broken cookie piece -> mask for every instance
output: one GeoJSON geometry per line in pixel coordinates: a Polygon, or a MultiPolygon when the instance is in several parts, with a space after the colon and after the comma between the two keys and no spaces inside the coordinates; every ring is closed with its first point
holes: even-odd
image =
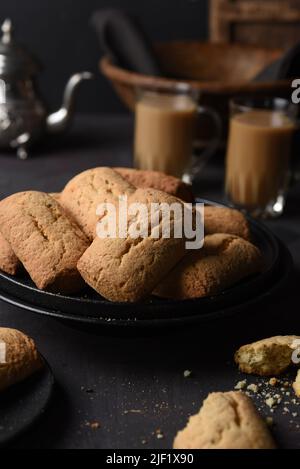
{"type": "Polygon", "coordinates": [[[295,343],[300,340],[300,336],[277,336],[265,339],[241,347],[235,354],[235,361],[239,366],[239,368],[242,372],[250,374],[256,374],[262,376],[275,376],[284,372],[292,363],[292,356],[293,352],[296,347],[295,343]]]}
{"type": "Polygon", "coordinates": [[[198,414],[191,417],[185,429],[179,432],[175,438],[174,443],[174,449],[275,449],[275,444],[265,422],[259,415],[250,398],[241,392],[218,392],[209,394],[198,414]]]}
{"type": "Polygon", "coordinates": [[[293,386],[293,388],[297,397],[300,397],[300,370],[298,370],[297,376],[292,386],[293,386]]]}

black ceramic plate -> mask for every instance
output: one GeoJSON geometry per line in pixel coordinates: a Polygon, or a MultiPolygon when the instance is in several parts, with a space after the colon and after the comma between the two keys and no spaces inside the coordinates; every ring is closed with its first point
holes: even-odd
{"type": "Polygon", "coordinates": [[[51,371],[47,363],[45,368],[22,382],[17,384],[0,394],[0,447],[6,445],[12,440],[30,428],[42,415],[45,411],[50,401],[54,386],[54,379],[51,371]]]}
{"type": "Polygon", "coordinates": [[[0,272],[0,298],[25,309],[67,320],[77,321],[96,324],[128,325],[160,325],[191,320],[202,320],[215,317],[230,311],[242,305],[251,299],[260,297],[275,287],[282,279],[290,268],[291,260],[289,254],[274,235],[263,225],[253,220],[249,220],[255,242],[262,252],[265,266],[263,272],[236,285],[213,297],[179,301],[158,299],[153,297],[146,301],[134,304],[122,303],[112,303],[100,297],[96,292],[88,288],[79,296],[66,296],[48,293],[37,289],[26,274],[19,277],[13,277],[0,272]]]}

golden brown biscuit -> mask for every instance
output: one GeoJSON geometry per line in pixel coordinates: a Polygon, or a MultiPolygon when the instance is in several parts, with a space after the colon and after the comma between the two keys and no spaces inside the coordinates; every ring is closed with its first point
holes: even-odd
{"type": "Polygon", "coordinates": [[[258,413],[250,398],[240,392],[217,392],[209,394],[198,414],[191,417],[185,429],[179,432],[174,441],[174,449],[275,449],[275,443],[265,423],[258,413]]]}
{"type": "Polygon", "coordinates": [[[96,213],[98,205],[105,202],[109,203],[116,204],[120,195],[130,195],[137,189],[120,176],[117,172],[110,168],[104,167],[100,167],[85,171],[74,177],[66,186],[61,194],[59,202],[66,211],[76,222],[79,226],[92,241],[96,235],[96,228],[99,217],[96,213]]]}
{"type": "MultiPolygon", "coordinates": [[[[12,275],[16,275],[21,266],[21,263],[15,254],[10,245],[5,239],[0,232],[0,269],[6,273],[12,275]]],[[[48,194],[56,200],[59,201],[60,193],[52,193],[48,194]]]]}
{"type": "Polygon", "coordinates": [[[163,298],[182,299],[196,298],[215,295],[238,282],[244,278],[260,271],[262,267],[262,260],[260,252],[254,245],[243,239],[232,235],[224,234],[215,234],[205,237],[203,249],[195,251],[191,251],[185,256],[156,288],[154,294],[163,298]]]}
{"type": "Polygon", "coordinates": [[[1,270],[8,274],[12,275],[16,275],[17,272],[20,267],[21,264],[19,260],[12,249],[10,245],[5,239],[1,233],[0,234],[0,270],[1,270]]]}
{"type": "Polygon", "coordinates": [[[179,198],[186,202],[194,202],[194,197],[191,186],[185,183],[180,179],[158,171],[142,170],[127,168],[116,167],[115,170],[126,180],[137,188],[150,188],[162,191],[179,198]]]}
{"type": "Polygon", "coordinates": [[[249,344],[242,346],[235,354],[235,361],[238,365],[240,370],[245,373],[252,374],[256,374],[262,376],[275,376],[284,372],[292,363],[292,355],[295,348],[294,341],[299,340],[300,336],[277,336],[265,339],[249,344]]]}
{"type": "Polygon", "coordinates": [[[5,328],[0,328],[0,359],[0,392],[12,385],[25,379],[43,367],[43,361],[36,348],[34,341],[21,332],[17,330],[5,328]]]}
{"type": "Polygon", "coordinates": [[[38,288],[60,293],[73,293],[82,288],[83,282],[77,270],[76,265],[78,260],[89,245],[88,240],[78,227],[68,219],[60,205],[51,197],[45,193],[29,191],[12,195],[0,202],[0,230],[11,246],[16,255],[20,260],[38,288]]]}
{"type": "Polygon", "coordinates": [[[297,397],[300,397],[300,370],[298,370],[296,378],[293,384],[293,388],[297,397]]]}
{"type": "MultiPolygon", "coordinates": [[[[150,236],[143,238],[134,239],[129,236],[125,239],[115,238],[102,239],[97,237],[78,262],[78,269],[87,283],[101,295],[108,300],[130,302],[138,301],[150,294],[155,286],[167,273],[185,254],[185,238],[154,238],[150,236]]],[[[149,189],[137,189],[133,196],[129,199],[129,203],[136,201],[146,204],[149,210],[150,203],[166,203],[171,204],[175,202],[182,204],[180,200],[162,192],[149,189]]]]}
{"type": "Polygon", "coordinates": [[[251,242],[251,236],[249,223],[243,214],[237,210],[224,207],[209,206],[205,206],[204,215],[204,224],[205,234],[225,233],[235,235],[245,239],[251,242]]]}

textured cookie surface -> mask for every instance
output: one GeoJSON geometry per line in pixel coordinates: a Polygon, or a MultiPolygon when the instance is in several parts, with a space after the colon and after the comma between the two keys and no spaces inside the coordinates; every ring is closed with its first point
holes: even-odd
{"type": "Polygon", "coordinates": [[[204,215],[204,225],[205,233],[208,234],[223,233],[235,235],[245,239],[251,242],[251,236],[249,224],[247,220],[243,214],[237,210],[224,207],[209,206],[205,206],[204,215]]]}
{"type": "Polygon", "coordinates": [[[12,275],[16,275],[17,272],[21,264],[19,260],[12,249],[10,245],[6,240],[0,232],[0,270],[1,270],[8,274],[12,275]]]}
{"type": "Polygon", "coordinates": [[[157,287],[154,293],[158,296],[167,298],[180,299],[196,298],[214,295],[233,285],[244,278],[260,271],[262,266],[261,254],[257,248],[249,242],[241,238],[232,235],[222,234],[213,234],[205,237],[203,249],[195,251],[190,251],[175,267],[157,287]]]}
{"type": "Polygon", "coordinates": [[[297,397],[300,397],[300,370],[298,370],[296,378],[293,384],[293,388],[297,397]]]}
{"type": "Polygon", "coordinates": [[[5,328],[0,328],[0,391],[2,391],[10,386],[23,380],[31,375],[43,367],[43,362],[32,339],[31,339],[21,332],[17,330],[5,328]]]}
{"type": "Polygon", "coordinates": [[[265,339],[249,344],[242,346],[235,354],[235,360],[241,371],[251,374],[255,374],[263,376],[269,376],[278,375],[284,372],[292,363],[292,355],[295,348],[298,347],[293,343],[300,339],[300,336],[277,336],[265,339]]]}
{"type": "Polygon", "coordinates": [[[87,236],[92,240],[96,237],[96,228],[99,217],[96,212],[99,204],[104,203],[108,203],[117,204],[119,195],[129,195],[135,192],[136,188],[120,176],[117,172],[110,168],[100,167],[85,171],[74,177],[66,186],[61,194],[59,201],[62,206],[66,211],[77,223],[87,236]]]}
{"type": "Polygon", "coordinates": [[[31,191],[15,194],[0,202],[0,230],[11,246],[16,255],[20,260],[38,288],[60,293],[72,293],[77,291],[82,287],[83,283],[76,266],[78,260],[89,245],[87,238],[78,227],[67,218],[64,211],[54,199],[45,193],[31,191]]]}
{"type": "Polygon", "coordinates": [[[133,185],[139,188],[150,188],[162,191],[177,197],[186,202],[193,202],[194,198],[191,187],[178,178],[157,171],[141,170],[130,168],[122,168],[118,167],[114,168],[120,175],[133,185]]]}
{"type": "Polygon", "coordinates": [[[61,193],[60,193],[54,192],[56,193],[50,193],[48,194],[58,202],[60,201],[60,199],[61,193]]]}
{"type": "MultiPolygon", "coordinates": [[[[140,300],[150,294],[155,286],[167,273],[185,254],[185,238],[171,238],[152,237],[152,232],[147,222],[148,237],[139,237],[135,239],[130,236],[126,238],[103,239],[96,237],[92,244],[83,255],[78,264],[78,269],[87,283],[106,299],[113,301],[119,301],[132,302],[140,300]]],[[[143,203],[149,208],[150,203],[175,203],[183,204],[179,200],[163,192],[147,189],[137,189],[134,195],[129,199],[129,203],[136,201],[143,203]]],[[[140,220],[136,218],[136,224],[140,220]]]]}
{"type": "Polygon", "coordinates": [[[248,397],[240,392],[228,392],[224,393],[218,392],[209,394],[198,414],[191,417],[185,429],[179,432],[174,441],[174,449],[274,449],[275,445],[274,441],[265,423],[259,415],[252,402],[248,397]]]}

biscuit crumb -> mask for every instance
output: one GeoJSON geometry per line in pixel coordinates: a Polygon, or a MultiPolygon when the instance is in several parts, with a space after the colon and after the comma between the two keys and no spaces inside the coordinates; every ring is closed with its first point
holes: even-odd
{"type": "Polygon", "coordinates": [[[269,384],[272,386],[276,386],[276,385],[278,382],[277,378],[274,377],[269,380],[269,384]]]}
{"type": "Polygon", "coordinates": [[[86,426],[94,430],[96,430],[100,428],[100,423],[96,421],[94,422],[86,422],[86,426]]]}
{"type": "Polygon", "coordinates": [[[270,397],[266,399],[265,402],[267,406],[271,408],[277,405],[278,402],[276,398],[274,397],[270,397]]]}
{"type": "Polygon", "coordinates": [[[247,384],[247,380],[245,379],[246,380],[242,380],[237,383],[234,388],[234,389],[239,390],[243,389],[245,388],[247,384]]]}
{"type": "Polygon", "coordinates": [[[164,435],[160,429],[157,429],[155,433],[156,433],[156,438],[159,439],[163,439],[164,437],[164,435]]]}
{"type": "Polygon", "coordinates": [[[247,390],[254,392],[252,393],[257,393],[258,391],[258,386],[255,384],[253,383],[247,386],[247,390]]]}
{"type": "Polygon", "coordinates": [[[186,378],[191,377],[192,373],[192,371],[190,370],[185,370],[183,373],[184,378],[186,378]]]}

